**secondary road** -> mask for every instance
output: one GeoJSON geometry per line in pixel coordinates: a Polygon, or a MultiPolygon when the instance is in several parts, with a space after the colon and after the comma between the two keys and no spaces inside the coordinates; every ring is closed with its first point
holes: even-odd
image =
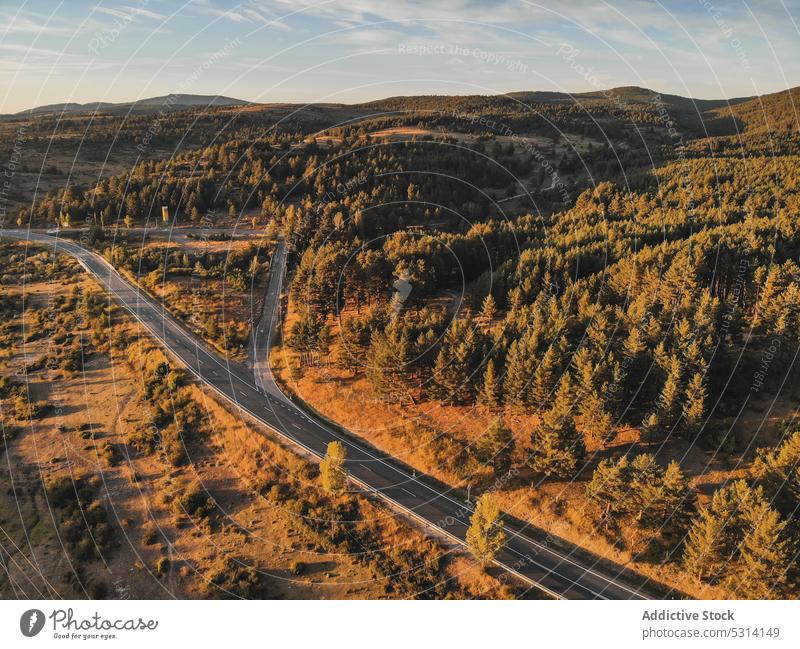
{"type": "MultiPolygon", "coordinates": [[[[0,230],[0,236],[39,243],[72,256],[133,316],[201,381],[283,438],[319,458],[323,456],[330,441],[340,440],[347,449],[347,467],[353,482],[372,493],[409,517],[460,544],[464,544],[472,507],[463,501],[455,490],[431,485],[423,476],[413,475],[387,457],[356,438],[341,433],[302,409],[283,394],[273,379],[267,358],[271,333],[278,321],[285,260],[284,246],[279,246],[274,255],[270,280],[266,292],[262,317],[254,332],[252,367],[222,358],[182,325],[160,304],[118,273],[104,258],[72,241],[29,230],[0,230]]],[[[650,595],[630,583],[641,583],[622,569],[615,569],[575,555],[508,528],[508,541],[497,557],[497,565],[555,597],[567,599],[650,599],[650,595]]]]}

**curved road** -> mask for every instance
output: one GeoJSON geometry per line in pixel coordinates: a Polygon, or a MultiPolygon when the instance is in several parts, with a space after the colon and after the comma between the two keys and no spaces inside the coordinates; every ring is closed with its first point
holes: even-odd
{"type": "MultiPolygon", "coordinates": [[[[270,337],[279,316],[280,297],[285,261],[283,245],[275,252],[261,320],[254,332],[253,370],[244,364],[228,361],[212,350],[186,329],[157,302],[120,275],[103,257],[71,241],[27,230],[0,230],[0,236],[39,243],[73,256],[129,312],[200,380],[283,438],[318,458],[323,457],[329,441],[340,440],[347,448],[347,466],[352,481],[419,523],[463,546],[472,506],[462,501],[453,489],[431,486],[422,477],[411,474],[355,437],[345,436],[304,411],[283,394],[274,381],[267,360],[270,337]]],[[[508,539],[495,564],[554,597],[565,599],[651,599],[649,594],[629,584],[641,582],[641,578],[570,554],[507,527],[508,539]]]]}

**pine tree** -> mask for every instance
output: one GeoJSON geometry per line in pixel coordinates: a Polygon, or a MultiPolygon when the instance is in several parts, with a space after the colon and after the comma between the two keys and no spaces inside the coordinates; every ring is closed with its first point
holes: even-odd
{"type": "Polygon", "coordinates": [[[589,393],[584,395],[580,402],[580,412],[584,430],[586,430],[590,438],[597,444],[607,444],[611,442],[615,435],[613,416],[607,411],[603,400],[594,389],[589,393]]]}
{"type": "Polygon", "coordinates": [[[768,451],[760,449],[754,467],[754,472],[759,481],[763,486],[771,502],[774,502],[779,509],[787,514],[793,514],[800,504],[800,431],[796,431],[786,437],[780,447],[768,451]]]}
{"type": "Polygon", "coordinates": [[[487,363],[483,378],[482,387],[478,396],[478,403],[483,406],[489,409],[494,409],[498,408],[502,400],[501,385],[499,378],[496,373],[494,360],[490,359],[487,363]]]}
{"type": "Polygon", "coordinates": [[[650,360],[647,354],[647,342],[644,334],[639,327],[634,327],[630,331],[622,346],[622,352],[626,369],[624,374],[621,378],[624,389],[622,398],[625,402],[630,403],[635,400],[641,402],[651,397],[649,386],[645,384],[650,360]]]}
{"type": "Polygon", "coordinates": [[[473,555],[484,567],[490,564],[505,542],[506,536],[501,524],[499,507],[491,494],[485,493],[478,500],[470,520],[470,524],[466,536],[467,545],[473,555]]]}
{"type": "Polygon", "coordinates": [[[574,355],[572,361],[574,372],[573,374],[576,387],[576,396],[579,401],[595,392],[596,385],[595,380],[595,367],[591,353],[587,347],[581,347],[574,355]]]}
{"type": "Polygon", "coordinates": [[[434,364],[432,372],[432,381],[429,390],[431,397],[437,400],[450,403],[457,386],[453,381],[457,381],[458,377],[450,370],[450,357],[443,345],[438,352],[434,364]]]}
{"type": "Polygon", "coordinates": [[[611,340],[608,333],[609,329],[609,321],[608,314],[604,311],[600,311],[592,320],[586,332],[586,336],[594,352],[600,355],[604,355],[608,353],[611,340]]]}
{"type": "Polygon", "coordinates": [[[608,459],[603,460],[599,463],[586,487],[586,495],[588,499],[595,507],[598,513],[598,521],[606,526],[612,521],[612,517],[624,510],[623,498],[627,490],[627,483],[628,463],[626,458],[622,457],[618,462],[608,459]]]}
{"type": "Polygon", "coordinates": [[[433,377],[434,385],[432,391],[434,397],[445,402],[455,404],[472,402],[475,396],[474,392],[473,375],[476,363],[480,355],[479,345],[476,335],[476,330],[470,320],[464,319],[454,321],[445,334],[433,368],[433,377]]]}
{"type": "Polygon", "coordinates": [[[354,375],[363,368],[369,344],[369,332],[365,322],[358,317],[348,317],[341,320],[338,346],[336,356],[336,363],[339,368],[350,372],[354,375]]]}
{"type": "Polygon", "coordinates": [[[531,467],[535,472],[544,476],[564,479],[574,477],[584,456],[586,451],[582,436],[576,429],[573,418],[573,402],[571,382],[566,374],[561,381],[552,407],[542,415],[541,421],[535,428],[532,434],[531,467]]]}
{"type": "Polygon", "coordinates": [[[658,414],[661,425],[665,431],[671,431],[677,422],[681,411],[681,388],[682,372],[679,358],[674,354],[670,360],[670,364],[665,382],[658,400],[658,414]]]}
{"type": "Polygon", "coordinates": [[[531,388],[531,401],[537,408],[545,408],[552,401],[552,394],[558,382],[558,353],[556,347],[551,345],[545,353],[535,371],[531,388]]]}
{"type": "Polygon", "coordinates": [[[315,354],[326,351],[329,344],[329,338],[326,333],[326,324],[323,318],[310,308],[306,308],[301,311],[298,319],[293,323],[287,338],[287,345],[300,355],[301,366],[313,364],[315,354]],[[324,351],[322,346],[326,347],[324,351]]]}
{"type": "Polygon", "coordinates": [[[643,486],[640,501],[642,505],[640,523],[643,527],[677,535],[685,532],[689,524],[695,501],[694,495],[684,474],[677,462],[673,460],[658,478],[650,484],[643,486]]]}
{"type": "Polygon", "coordinates": [[[328,444],[326,454],[324,458],[320,463],[320,471],[323,488],[330,493],[337,493],[343,490],[346,483],[347,476],[347,472],[344,468],[344,464],[346,457],[346,450],[343,444],[338,441],[333,441],[328,444]]]}
{"type": "Polygon", "coordinates": [[[637,525],[641,525],[647,503],[647,493],[653,487],[658,488],[661,480],[662,471],[655,458],[652,454],[643,453],[636,456],[630,464],[628,480],[629,492],[627,499],[627,509],[633,515],[637,525]]]}
{"type": "Polygon", "coordinates": [[[490,292],[483,301],[481,306],[480,317],[486,322],[490,322],[497,316],[497,308],[495,299],[490,292]]]}
{"type": "Polygon", "coordinates": [[[683,425],[685,432],[688,437],[693,438],[701,432],[704,421],[707,397],[704,376],[698,372],[693,375],[687,387],[686,398],[683,407],[683,425]]]}
{"type": "Polygon", "coordinates": [[[714,492],[710,504],[701,507],[690,528],[684,554],[684,564],[688,571],[703,581],[715,583],[731,573],[736,567],[743,541],[753,526],[753,511],[768,505],[760,487],[753,488],[743,480],[738,480],[714,492]]]}
{"type": "Polygon", "coordinates": [[[503,426],[499,418],[493,421],[480,438],[477,447],[479,459],[493,468],[494,473],[498,476],[506,473],[511,469],[515,445],[514,437],[511,430],[503,426]]]}
{"type": "Polygon", "coordinates": [[[452,382],[455,386],[452,395],[452,402],[461,404],[474,402],[475,398],[474,375],[474,368],[477,352],[474,331],[470,331],[467,335],[456,347],[449,370],[455,378],[452,382]]]}
{"type": "Polygon", "coordinates": [[[529,396],[529,385],[532,375],[531,354],[525,337],[512,342],[506,362],[506,372],[503,384],[504,403],[519,410],[523,409],[530,405],[529,396]]]}
{"type": "Polygon", "coordinates": [[[407,395],[408,389],[408,365],[409,343],[407,334],[396,327],[391,327],[384,331],[375,330],[372,335],[368,353],[366,373],[378,398],[389,401],[399,401],[407,395]]]}
{"type": "Polygon", "coordinates": [[[740,546],[740,565],[736,575],[732,577],[733,586],[738,595],[750,599],[781,599],[785,596],[788,583],[787,573],[791,566],[793,555],[789,541],[786,535],[786,522],[781,520],[778,512],[770,508],[768,503],[763,500],[750,506],[741,514],[748,530],[740,546]]]}
{"type": "Polygon", "coordinates": [[[732,525],[732,518],[737,505],[730,500],[730,493],[726,488],[715,492],[709,505],[701,507],[689,530],[683,558],[684,566],[689,573],[703,581],[717,581],[721,576],[727,560],[729,559],[733,550],[730,529],[732,525]]]}

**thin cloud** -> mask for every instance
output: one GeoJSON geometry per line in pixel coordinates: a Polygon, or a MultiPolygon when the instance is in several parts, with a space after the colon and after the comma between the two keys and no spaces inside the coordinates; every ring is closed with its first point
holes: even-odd
{"type": "Polygon", "coordinates": [[[96,12],[108,15],[125,20],[134,19],[139,16],[156,20],[164,20],[166,16],[146,9],[142,7],[136,7],[124,6],[116,8],[97,6],[95,10],[96,12]]]}

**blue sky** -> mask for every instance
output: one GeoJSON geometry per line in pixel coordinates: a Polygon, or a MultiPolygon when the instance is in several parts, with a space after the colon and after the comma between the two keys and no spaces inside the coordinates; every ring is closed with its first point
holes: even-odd
{"type": "Polygon", "coordinates": [[[800,0],[676,0],[670,1],[476,0],[249,0],[242,2],[219,0],[132,0],[113,2],[0,0],[0,103],[0,113],[14,112],[38,105],[67,101],[125,101],[173,92],[227,95],[259,102],[354,102],[401,94],[491,94],[522,90],[588,91],[623,85],[639,85],[665,92],[708,98],[761,94],[800,85],[800,0]]]}

